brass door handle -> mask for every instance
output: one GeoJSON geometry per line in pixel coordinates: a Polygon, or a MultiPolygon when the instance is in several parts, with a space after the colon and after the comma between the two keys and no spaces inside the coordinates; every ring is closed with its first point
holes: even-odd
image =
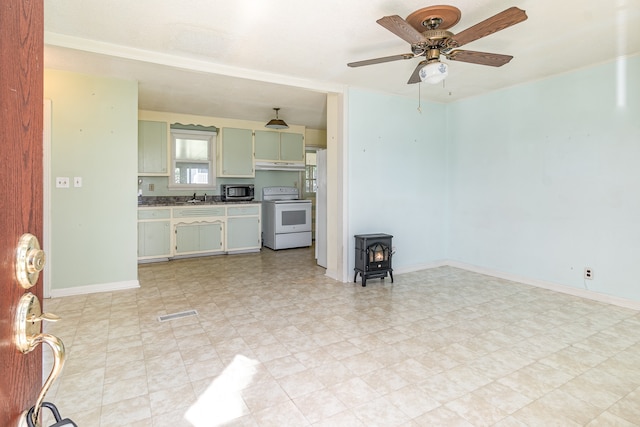
{"type": "Polygon", "coordinates": [[[46,321],[55,322],[61,319],[60,318],[60,317],[51,313],[42,313],[42,314],[38,316],[34,314],[32,314],[27,317],[27,321],[34,323],[37,322],[46,321]]]}
{"type": "Polygon", "coordinates": [[[38,299],[34,294],[27,292],[20,299],[16,315],[14,332],[14,338],[17,348],[23,353],[27,353],[33,350],[40,342],[35,340],[40,335],[46,335],[40,333],[40,322],[45,321],[56,321],[61,319],[57,316],[49,313],[42,313],[40,303],[38,299]]]}
{"type": "Polygon", "coordinates": [[[33,421],[33,425],[39,425],[38,420],[41,406],[47,392],[55,380],[61,374],[65,359],[65,349],[62,340],[56,336],[40,332],[40,325],[42,321],[56,321],[60,319],[58,316],[48,313],[42,313],[40,303],[37,297],[28,291],[20,300],[15,320],[14,331],[14,341],[18,349],[23,353],[29,353],[41,343],[45,343],[51,347],[53,354],[53,367],[47,379],[43,385],[34,406],[33,421]]]}

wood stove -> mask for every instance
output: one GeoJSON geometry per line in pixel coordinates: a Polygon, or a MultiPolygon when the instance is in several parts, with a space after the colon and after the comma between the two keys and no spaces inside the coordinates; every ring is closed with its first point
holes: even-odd
{"type": "Polygon", "coordinates": [[[393,284],[392,265],[392,235],[376,233],[378,234],[367,234],[355,235],[355,269],[354,281],[355,283],[359,272],[362,279],[362,287],[366,286],[366,280],[369,278],[379,278],[384,279],[388,273],[393,284]]]}

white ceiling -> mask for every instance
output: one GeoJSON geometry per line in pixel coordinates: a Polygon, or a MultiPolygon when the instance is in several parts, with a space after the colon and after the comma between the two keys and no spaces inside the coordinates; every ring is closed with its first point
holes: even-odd
{"type": "MultiPolygon", "coordinates": [[[[418,85],[406,85],[407,81],[420,58],[355,68],[345,66],[349,62],[411,52],[408,44],[375,22],[383,16],[397,14],[404,18],[412,12],[433,4],[414,0],[328,0],[312,2],[296,0],[195,0],[182,2],[167,0],[45,0],[45,67],[101,75],[139,80],[139,108],[143,109],[262,121],[273,118],[272,107],[280,107],[280,118],[290,123],[320,129],[326,128],[326,92],[340,92],[348,86],[418,98],[418,85]]],[[[421,100],[449,102],[640,53],[640,0],[448,0],[462,11],[462,19],[450,31],[457,33],[511,6],[526,10],[528,20],[464,46],[464,49],[513,55],[514,60],[500,68],[457,62],[449,62],[449,76],[442,86],[421,83],[421,100]]]]}

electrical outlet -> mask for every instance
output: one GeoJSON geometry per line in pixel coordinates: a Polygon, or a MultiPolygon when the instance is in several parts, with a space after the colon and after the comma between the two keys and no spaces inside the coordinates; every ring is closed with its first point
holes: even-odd
{"type": "Polygon", "coordinates": [[[69,188],[69,177],[56,177],[56,188],[69,188]]]}
{"type": "Polygon", "coordinates": [[[584,279],[591,280],[593,279],[593,269],[589,268],[590,267],[585,267],[584,272],[584,279]]]}

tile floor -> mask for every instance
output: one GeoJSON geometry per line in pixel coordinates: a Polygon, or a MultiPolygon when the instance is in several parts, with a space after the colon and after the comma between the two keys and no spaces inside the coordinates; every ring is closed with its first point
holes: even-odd
{"type": "Polygon", "coordinates": [[[262,253],[183,260],[139,266],[140,289],[46,300],[45,309],[64,318],[46,329],[64,339],[69,354],[63,374],[47,396],[82,427],[103,426],[625,426],[640,425],[640,312],[447,267],[406,274],[395,274],[395,283],[372,278],[364,289],[359,283],[339,283],[324,277],[324,270],[315,265],[311,249],[299,249],[274,252],[265,248],[262,253]],[[195,309],[199,315],[160,323],[157,316],[195,309]]]}

